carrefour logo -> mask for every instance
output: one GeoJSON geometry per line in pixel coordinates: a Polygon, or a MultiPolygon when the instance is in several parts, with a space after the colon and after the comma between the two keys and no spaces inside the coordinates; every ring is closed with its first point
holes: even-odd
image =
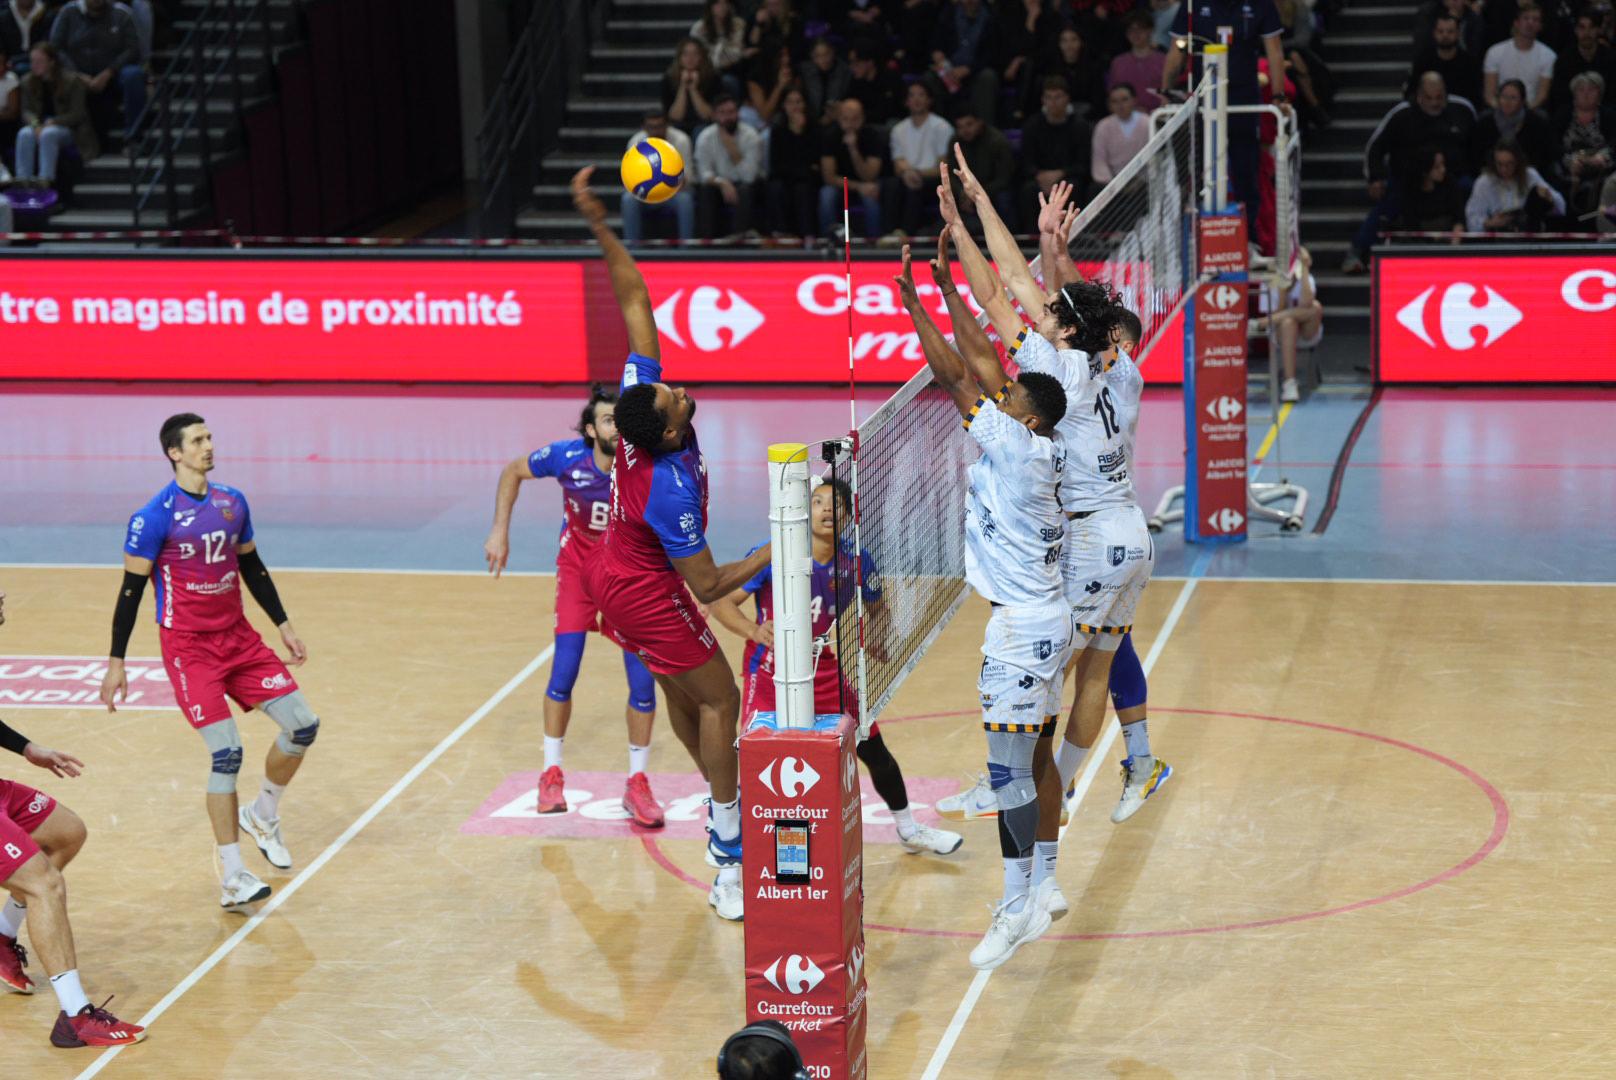
{"type": "Polygon", "coordinates": [[[1243,410],[1243,404],[1237,399],[1225,394],[1207,403],[1206,410],[1215,420],[1227,422],[1239,416],[1243,410]]]}
{"type": "MultiPolygon", "coordinates": [[[[710,286],[701,286],[693,289],[685,308],[685,332],[689,337],[691,347],[704,352],[714,352],[738,345],[763,325],[766,316],[732,289],[721,289],[710,286]],[[727,297],[726,303],[721,307],[719,301],[727,297]],[[727,339],[722,333],[727,330],[727,339]]],[[[684,289],[676,289],[653,313],[658,330],[681,348],[686,347],[686,342],[679,329],[679,311],[684,289]]]]}
{"type": "Polygon", "coordinates": [[[771,761],[759,775],[759,779],[771,793],[790,799],[798,798],[812,788],[821,777],[807,762],[795,757],[789,756],[771,761]]]}
{"type": "MultiPolygon", "coordinates": [[[[1437,306],[1437,328],[1446,347],[1455,351],[1465,351],[1477,346],[1475,331],[1479,328],[1485,331],[1479,348],[1486,349],[1523,320],[1522,312],[1489,285],[1479,290],[1473,285],[1463,282],[1447,285],[1437,306]],[[1484,302],[1478,305],[1475,301],[1479,291],[1484,293],[1484,302]]],[[[1396,321],[1429,347],[1436,347],[1436,342],[1426,327],[1428,303],[1437,291],[1437,286],[1429,286],[1396,313],[1396,321]]]]}
{"type": "Polygon", "coordinates": [[[764,971],[764,977],[777,991],[786,992],[796,995],[805,995],[813,990],[824,978],[824,973],[810,958],[796,954],[778,958],[764,971]]]}
{"type": "Polygon", "coordinates": [[[1226,507],[1212,512],[1207,519],[1210,530],[1227,534],[1237,532],[1243,524],[1245,519],[1241,513],[1235,509],[1226,507]]]}

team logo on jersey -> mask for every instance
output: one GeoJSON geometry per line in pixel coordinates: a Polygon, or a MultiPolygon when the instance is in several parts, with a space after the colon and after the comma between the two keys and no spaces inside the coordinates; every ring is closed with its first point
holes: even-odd
{"type": "Polygon", "coordinates": [[[1112,567],[1117,567],[1122,565],[1126,557],[1126,547],[1122,545],[1113,545],[1108,547],[1108,561],[1112,567]]]}
{"type": "Polygon", "coordinates": [[[778,991],[805,996],[823,981],[824,973],[810,958],[797,954],[777,958],[764,972],[765,979],[778,991]]]}
{"type": "Polygon", "coordinates": [[[227,505],[222,510],[222,516],[227,521],[233,520],[234,516],[232,508],[227,505]]]}
{"type": "Polygon", "coordinates": [[[821,777],[810,764],[794,756],[772,760],[759,774],[759,779],[771,793],[790,799],[798,798],[814,787],[821,777]],[[774,778],[777,773],[778,783],[774,778]]]}

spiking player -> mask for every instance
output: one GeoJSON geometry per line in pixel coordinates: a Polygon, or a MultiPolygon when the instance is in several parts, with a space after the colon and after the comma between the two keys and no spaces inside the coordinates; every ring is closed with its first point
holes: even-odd
{"type": "Polygon", "coordinates": [[[281,835],[279,801],[319,731],[320,722],[284,663],[264,642],[245,617],[240,588],[243,584],[278,628],[292,665],[302,665],[308,657],[257,549],[249,506],[241,491],[207,481],[215,463],[212,436],[203,418],[189,412],[167,418],[160,431],[160,444],[174,471],[174,479],[131,517],[124,546],[124,574],[114,612],[110,656],[100,695],[110,712],[128,689],[124,658],[148,578],[155,581],[156,615],[164,664],[185,718],[200,734],[211,756],[206,802],[218,850],[222,883],[221,906],[232,911],[270,896],[271,888],[243,866],[237,838],[238,830],[248,833],[270,865],[286,871],[293,863],[281,835]],[[236,784],[244,750],[228,698],[244,709],[258,709],[282,729],[267,752],[264,781],[254,803],[238,809],[236,784]]]}
{"type": "MultiPolygon", "coordinates": [[[[0,986],[13,993],[33,994],[35,985],[26,973],[27,951],[17,942],[24,920],[61,1008],[50,1037],[52,1044],[60,1048],[123,1045],[144,1040],[144,1028],[120,1021],[102,1007],[93,1007],[82,988],[66,906],[66,890],[61,871],[73,860],[88,836],[82,819],[49,796],[21,783],[0,778],[0,884],[11,896],[0,909],[0,986]]],[[[76,757],[38,745],[0,721],[0,747],[59,777],[77,777],[84,765],[76,757]]],[[[4,593],[0,591],[0,625],[4,625],[4,593]]]]}
{"type": "Polygon", "coordinates": [[[740,700],[733,671],[698,608],[734,591],[770,562],[768,545],[738,562],[717,565],[705,537],[708,496],[707,474],[692,421],[697,403],[685,390],[662,382],[659,338],[648,289],[631,255],[605,223],[606,209],[588,187],[593,168],[581,169],[571,181],[572,200],[602,249],[616,300],[623,316],[630,348],[614,418],[620,435],[613,470],[612,505],[601,550],[584,571],[585,592],[601,611],[604,630],[626,649],[637,651],[663,689],[670,725],[706,777],[710,793],[709,852],[720,866],[708,900],[720,917],[736,921],[745,914],[740,878],[740,818],[736,737],[740,700]]]}
{"type": "MultiPolygon", "coordinates": [[[[851,565],[853,550],[850,540],[838,539],[838,525],[849,520],[852,501],[851,489],[841,480],[832,479],[818,484],[811,497],[810,523],[813,562],[811,592],[812,632],[817,642],[828,635],[840,611],[853,601],[853,574],[836,575],[838,557],[851,565]]],[[[736,591],[715,601],[709,610],[722,625],[747,641],[743,662],[743,718],[776,708],[774,676],[772,567],[766,566],[736,591]],[[749,596],[756,602],[756,620],[749,620],[740,606],[749,596]]],[[[868,736],[857,745],[857,755],[869,772],[873,785],[892,813],[900,843],[909,852],[953,853],[963,842],[961,835],[915,822],[901,768],[884,741],[878,724],[872,724],[868,736]]],[[[846,713],[858,719],[859,699],[828,644],[817,652],[815,671],[815,713],[846,713]]],[[[874,632],[885,622],[879,573],[869,551],[860,551],[863,599],[874,632]]]]}
{"type": "MultiPolygon", "coordinates": [[[[985,971],[1000,966],[1023,944],[1040,936],[1049,928],[1048,892],[1055,886],[1053,876],[1033,886],[1034,853],[1042,798],[1034,771],[1035,748],[1053,729],[1061,703],[1061,679],[1072,637],[1072,614],[1063,601],[1059,563],[1064,529],[1057,494],[1063,454],[1051,436],[1068,407],[1059,381],[1046,374],[1025,372],[1019,379],[1002,383],[990,399],[943,337],[918,299],[906,246],[898,285],[937,383],[950,395],[982,453],[970,468],[965,520],[967,582],[993,606],[986,631],[978,687],[988,742],[988,771],[999,802],[998,828],[1004,865],[1004,891],[985,937],[971,953],[972,965],[985,971]]],[[[975,350],[979,344],[960,337],[962,349],[975,350]]],[[[1045,768],[1046,785],[1054,770],[1045,768]]]]}
{"type": "MultiPolygon", "coordinates": [[[[571,700],[588,633],[599,629],[599,611],[582,591],[583,568],[598,550],[610,511],[612,462],[619,442],[614,417],[617,393],[595,385],[577,426],[578,438],[554,442],[507,464],[499,479],[493,525],[484,548],[490,572],[497,578],[508,563],[510,518],[522,483],[530,479],[553,476],[562,487],[564,515],[556,571],[554,655],[544,705],[544,769],[538,785],[538,814],[565,813],[563,742],[571,716],[571,700]]],[[[622,805],[638,825],[654,829],[664,824],[664,813],[652,793],[647,773],[655,705],[655,681],[637,655],[625,649],[623,659],[630,692],[626,709],[629,768],[622,805]]]]}

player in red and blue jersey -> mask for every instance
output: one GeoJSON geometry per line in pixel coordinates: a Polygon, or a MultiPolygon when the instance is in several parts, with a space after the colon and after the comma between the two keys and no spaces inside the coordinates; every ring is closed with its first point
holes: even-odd
{"type": "Polygon", "coordinates": [[[638,652],[662,688],[671,726],[708,781],[711,801],[709,851],[720,867],[708,900],[722,918],[737,920],[744,914],[740,876],[740,820],[736,739],[740,701],[733,672],[698,607],[729,594],[770,562],[767,547],[737,562],[717,565],[706,541],[708,478],[693,425],[696,402],[685,390],[662,382],[659,338],[648,289],[631,255],[605,223],[606,208],[589,189],[590,167],[572,177],[572,199],[602,250],[615,298],[623,315],[629,348],[615,414],[619,437],[613,472],[612,504],[602,550],[584,569],[585,592],[600,609],[604,631],[626,649],[638,652]]]}
{"type": "MultiPolygon", "coordinates": [[[[852,544],[838,538],[838,525],[850,521],[851,491],[841,480],[821,482],[812,493],[810,516],[812,541],[811,616],[816,651],[815,713],[859,715],[859,700],[828,640],[840,612],[853,601],[855,584],[851,571],[837,572],[837,563],[852,564],[852,544]]],[[[765,567],[738,589],[713,603],[709,611],[723,626],[747,640],[742,666],[743,716],[749,721],[756,713],[776,710],[774,674],[772,567],[765,567]],[[756,620],[749,619],[740,607],[750,597],[756,602],[756,620]]],[[[866,737],[858,744],[857,754],[870,773],[872,783],[892,813],[900,841],[907,851],[949,854],[962,845],[961,835],[915,822],[901,769],[884,741],[878,724],[872,724],[866,737]]],[[[861,550],[859,579],[872,631],[878,634],[885,623],[880,579],[871,553],[861,550]]]]}
{"type": "MultiPolygon", "coordinates": [[[[599,611],[582,589],[583,568],[598,552],[610,511],[612,466],[618,440],[614,417],[616,392],[596,385],[580,416],[578,438],[554,442],[507,464],[498,484],[494,522],[484,549],[490,572],[497,578],[507,565],[511,515],[522,481],[548,477],[556,479],[563,492],[563,520],[556,572],[554,652],[544,706],[544,769],[538,785],[538,813],[566,813],[562,746],[571,715],[571,699],[589,631],[599,630],[599,611]]],[[[655,682],[635,652],[624,650],[623,657],[630,692],[626,711],[629,748],[629,770],[622,805],[639,826],[654,828],[664,825],[663,811],[652,793],[646,771],[655,709],[655,682]]]]}
{"type": "Polygon", "coordinates": [[[110,711],[127,688],[124,658],[148,579],[153,581],[162,657],[182,712],[203,739],[213,760],[207,788],[207,805],[221,859],[222,907],[233,910],[268,897],[272,889],[242,865],[237,830],[246,832],[272,866],[285,871],[293,864],[280,833],[279,801],[317,735],[320,723],[283,661],[266,644],[246,619],[240,592],[243,585],[277,626],[294,666],[308,657],[257,549],[249,506],[242,492],[207,480],[215,459],[211,434],[201,416],[186,412],[169,418],[161,428],[160,442],[175,478],[130,518],[124,546],[124,577],[114,612],[112,646],[100,697],[110,711]],[[245,710],[257,708],[283,729],[268,751],[260,794],[250,806],[238,807],[236,783],[244,748],[228,700],[245,710]]]}

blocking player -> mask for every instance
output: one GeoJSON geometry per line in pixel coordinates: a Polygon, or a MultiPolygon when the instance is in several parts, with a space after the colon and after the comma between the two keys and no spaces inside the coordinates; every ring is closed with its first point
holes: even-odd
{"type": "Polygon", "coordinates": [[[243,584],[278,628],[292,665],[303,665],[308,653],[287,615],[257,548],[248,502],[240,491],[206,479],[214,467],[213,438],[203,418],[190,412],[169,417],[160,428],[160,441],[175,477],[130,518],[124,548],[124,574],[114,612],[110,658],[99,696],[110,712],[128,689],[124,658],[148,578],[155,583],[156,616],[164,665],[186,719],[202,738],[212,759],[205,799],[217,846],[222,887],[220,906],[233,912],[269,896],[272,888],[243,866],[237,835],[244,831],[274,868],[287,871],[293,863],[281,833],[279,801],[318,735],[320,722],[282,660],[267,646],[245,617],[240,588],[243,584]],[[228,699],[268,716],[282,730],[268,750],[260,793],[251,805],[238,807],[236,784],[244,750],[228,699]]]}
{"type": "MultiPolygon", "coordinates": [[[[595,385],[577,426],[578,438],[554,442],[505,465],[498,484],[493,525],[484,548],[490,572],[497,578],[508,563],[510,518],[523,481],[553,476],[562,488],[564,513],[556,573],[554,652],[544,706],[544,770],[538,783],[538,814],[566,813],[562,746],[571,716],[571,699],[589,631],[599,630],[599,612],[582,590],[582,568],[595,555],[605,531],[611,501],[611,469],[618,439],[614,416],[617,393],[595,385]]],[[[623,659],[630,692],[626,709],[629,766],[622,804],[634,822],[654,829],[664,824],[664,812],[651,791],[647,772],[655,707],[655,681],[636,654],[624,650],[623,659]]]]}
{"type": "MultiPolygon", "coordinates": [[[[120,1021],[103,1007],[92,1006],[82,987],[66,905],[66,889],[62,871],[83,846],[88,834],[81,818],[50,796],[16,781],[0,778],[0,884],[10,895],[0,911],[0,985],[10,992],[32,995],[35,985],[26,973],[27,953],[17,939],[25,921],[61,1009],[49,1039],[60,1048],[123,1045],[144,1040],[143,1027],[120,1021]]],[[[59,777],[77,777],[84,766],[76,757],[38,745],[0,721],[0,747],[59,777]]],[[[4,593],[0,591],[0,625],[4,625],[4,593]]]]}
{"type": "MultiPolygon", "coordinates": [[[[711,605],[710,612],[722,625],[747,641],[743,662],[743,719],[776,708],[774,676],[772,566],[766,566],[739,588],[711,605]],[[749,619],[740,607],[749,597],[756,601],[756,619],[749,619]]],[[[833,479],[818,484],[811,497],[810,518],[812,553],[811,614],[816,646],[828,636],[841,610],[854,599],[852,574],[836,575],[835,567],[838,557],[851,563],[854,554],[850,540],[838,538],[838,523],[850,520],[852,493],[844,481],[833,479]]],[[[877,724],[872,724],[868,736],[858,743],[856,753],[869,772],[873,785],[892,813],[900,843],[909,852],[953,853],[963,842],[961,835],[916,822],[911,810],[901,769],[884,740],[877,724]]],[[[859,714],[859,701],[836,656],[827,643],[817,654],[815,666],[815,712],[859,714]]],[[[870,552],[860,550],[863,600],[873,628],[882,624],[883,601],[878,571],[870,552]]]]}
{"type": "Polygon", "coordinates": [[[978,686],[988,742],[988,772],[999,802],[998,828],[1004,865],[1004,891],[986,935],[970,955],[973,966],[985,971],[1002,965],[1020,946],[1042,935],[1052,922],[1048,905],[1053,876],[1034,887],[1032,879],[1041,797],[1034,773],[1034,753],[1045,731],[1052,733],[1061,701],[1061,677],[1072,637],[1072,616],[1063,599],[1059,564],[1064,530],[1057,493],[1064,453],[1051,436],[1068,407],[1060,382],[1047,374],[1028,372],[1002,385],[992,399],[984,395],[961,359],[946,342],[916,295],[907,246],[898,285],[937,383],[950,395],[982,453],[970,467],[965,522],[967,582],[993,606],[985,635],[978,686]]]}
{"type": "Polygon", "coordinates": [[[603,629],[624,648],[638,652],[662,688],[672,728],[706,777],[710,791],[709,854],[720,864],[708,901],[722,919],[739,920],[744,913],[740,874],[741,843],[736,736],[740,700],[733,672],[698,607],[731,593],[769,563],[768,545],[736,563],[716,564],[705,537],[708,497],[707,473],[693,424],[696,402],[685,390],[662,381],[659,338],[648,290],[634,260],[605,222],[605,207],[588,187],[593,168],[585,167],[571,179],[572,199],[601,248],[627,333],[629,350],[615,414],[619,437],[613,472],[612,504],[601,552],[584,569],[584,592],[601,611],[603,629]]]}

